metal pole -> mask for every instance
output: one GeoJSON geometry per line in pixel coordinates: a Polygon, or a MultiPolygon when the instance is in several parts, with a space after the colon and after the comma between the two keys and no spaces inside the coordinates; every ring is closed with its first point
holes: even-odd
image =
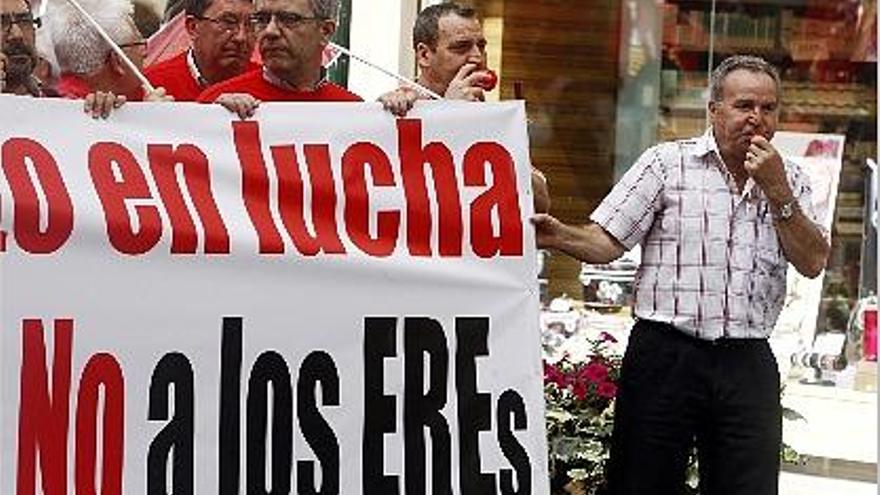
{"type": "Polygon", "coordinates": [[[138,78],[145,89],[151,93],[156,90],[143,74],[141,70],[136,66],[119,46],[110,37],[107,33],[89,13],[85,11],[77,0],[67,0],[96,30],[99,34],[109,45],[114,52],[119,57],[132,73],[138,78]]]}
{"type": "Polygon", "coordinates": [[[429,96],[434,99],[443,100],[442,96],[436,93],[412,80],[371,62],[368,60],[353,53],[346,48],[332,42],[330,42],[331,47],[341,52],[351,58],[383,73],[388,76],[394,78],[403,83],[411,86],[424,94],[429,96]]]}

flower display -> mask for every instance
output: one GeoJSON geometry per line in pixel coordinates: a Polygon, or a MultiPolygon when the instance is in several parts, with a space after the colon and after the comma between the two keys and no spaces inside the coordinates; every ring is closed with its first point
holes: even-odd
{"type": "Polygon", "coordinates": [[[605,484],[605,470],[610,451],[614,401],[616,394],[621,361],[621,357],[610,350],[610,344],[616,342],[613,336],[603,332],[596,340],[589,340],[589,357],[582,361],[572,359],[567,353],[555,362],[544,360],[544,375],[549,456],[551,474],[554,480],[554,489],[559,490],[561,486],[573,480],[588,494],[600,493],[605,484]]]}

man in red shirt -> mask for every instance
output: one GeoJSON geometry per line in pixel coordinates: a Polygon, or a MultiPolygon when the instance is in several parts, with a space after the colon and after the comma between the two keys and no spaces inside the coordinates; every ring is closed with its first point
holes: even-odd
{"type": "MultiPolygon", "coordinates": [[[[146,96],[140,80],[102,37],[91,23],[69,4],[59,4],[47,18],[46,27],[54,33],[54,49],[61,72],[56,88],[61,97],[73,99],[82,99],[85,103],[85,111],[95,117],[107,117],[113,108],[117,108],[127,101],[167,101],[162,87],[146,96]]],[[[146,45],[133,20],[133,6],[128,0],[81,0],[81,5],[106,32],[138,69],[142,66],[146,45]]]]}
{"type": "Polygon", "coordinates": [[[249,16],[253,10],[252,0],[185,0],[186,29],[192,41],[192,48],[168,60],[152,65],[145,70],[145,75],[153,85],[163,87],[177,101],[194,101],[206,87],[259,68],[251,59],[255,43],[255,36],[249,25],[249,16]]]}
{"type": "Polygon", "coordinates": [[[257,42],[263,61],[262,70],[247,73],[209,88],[199,96],[198,101],[207,103],[216,102],[244,118],[251,117],[261,101],[363,101],[360,97],[342,87],[325,80],[323,76],[322,54],[335,31],[339,0],[257,0],[255,11],[250,18],[251,26],[257,38],[257,42]]]}

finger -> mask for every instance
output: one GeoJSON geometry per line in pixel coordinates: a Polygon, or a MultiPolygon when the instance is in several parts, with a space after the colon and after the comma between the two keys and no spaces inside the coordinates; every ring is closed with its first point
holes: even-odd
{"type": "Polygon", "coordinates": [[[485,94],[483,89],[479,87],[472,87],[467,90],[468,101],[485,101],[485,94]]]}
{"type": "Polygon", "coordinates": [[[402,100],[399,102],[397,115],[400,117],[405,117],[409,111],[413,108],[417,98],[416,94],[411,96],[404,96],[402,100]]]}
{"type": "Polygon", "coordinates": [[[469,86],[476,86],[487,76],[485,71],[476,70],[463,79],[464,83],[469,86]]]}
{"type": "Polygon", "coordinates": [[[117,98],[115,94],[109,91],[106,95],[101,107],[102,114],[102,118],[107,119],[115,107],[116,109],[116,102],[117,98]]]}
{"type": "Polygon", "coordinates": [[[767,151],[772,151],[773,148],[768,139],[762,135],[754,135],[751,140],[751,145],[758,147],[760,149],[767,151]]]}
{"type": "Polygon", "coordinates": [[[243,97],[239,99],[239,108],[241,112],[240,115],[242,119],[246,119],[251,117],[254,115],[256,106],[254,100],[249,97],[243,97]]]}
{"type": "Polygon", "coordinates": [[[751,144],[746,153],[747,159],[756,160],[760,160],[769,155],[767,151],[754,144],[751,144]]]}
{"type": "Polygon", "coordinates": [[[88,114],[92,113],[92,109],[94,105],[95,101],[95,93],[89,93],[85,98],[83,103],[83,107],[84,113],[88,114]]]}
{"type": "Polygon", "coordinates": [[[405,117],[408,110],[405,100],[398,99],[390,103],[390,107],[388,109],[392,114],[398,117],[405,117]]]}
{"type": "Polygon", "coordinates": [[[101,117],[103,104],[104,104],[105,95],[103,92],[97,91],[91,109],[93,119],[97,119],[101,117]]]}
{"type": "Polygon", "coordinates": [[[453,79],[456,80],[463,80],[471,75],[476,69],[478,67],[477,64],[470,63],[466,63],[460,68],[453,79]]]}
{"type": "Polygon", "coordinates": [[[235,103],[236,112],[241,120],[246,120],[250,115],[250,110],[246,103],[242,100],[238,99],[235,103]]]}
{"type": "Polygon", "coordinates": [[[548,223],[550,222],[552,217],[546,213],[537,213],[533,215],[529,219],[532,224],[536,226],[548,223]]]}
{"type": "Polygon", "coordinates": [[[379,99],[383,106],[383,109],[394,115],[399,116],[402,109],[402,105],[400,99],[395,96],[391,95],[384,95],[379,99]]]}
{"type": "Polygon", "coordinates": [[[238,113],[238,111],[236,99],[227,95],[225,95],[220,97],[215,101],[228,111],[232,113],[238,113]]]}
{"type": "Polygon", "coordinates": [[[127,97],[124,95],[120,95],[115,98],[115,99],[113,103],[114,108],[119,108],[123,106],[127,101],[127,97]]]}
{"type": "Polygon", "coordinates": [[[99,119],[103,118],[104,111],[105,97],[99,93],[96,97],[92,109],[92,119],[99,119]]]}
{"type": "Polygon", "coordinates": [[[250,98],[246,100],[246,104],[248,115],[248,117],[252,117],[255,115],[257,107],[258,107],[259,103],[258,101],[252,98],[250,98]]]}

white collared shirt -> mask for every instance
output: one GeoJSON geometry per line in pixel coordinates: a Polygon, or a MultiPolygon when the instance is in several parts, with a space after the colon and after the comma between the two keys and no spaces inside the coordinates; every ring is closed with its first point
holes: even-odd
{"type": "MultiPolygon", "coordinates": [[[[787,263],[778,239],[767,199],[750,177],[739,194],[733,177],[724,164],[710,129],[700,137],[657,145],[647,150],[615,186],[590,217],[628,249],[641,242],[643,254],[635,283],[635,313],[637,317],[671,324],[687,333],[706,340],[721,338],[767,338],[772,331],[782,306],[785,293],[787,263]]],[[[814,214],[808,177],[792,162],[784,161],[787,178],[802,211],[827,235],[814,214]]]]}

